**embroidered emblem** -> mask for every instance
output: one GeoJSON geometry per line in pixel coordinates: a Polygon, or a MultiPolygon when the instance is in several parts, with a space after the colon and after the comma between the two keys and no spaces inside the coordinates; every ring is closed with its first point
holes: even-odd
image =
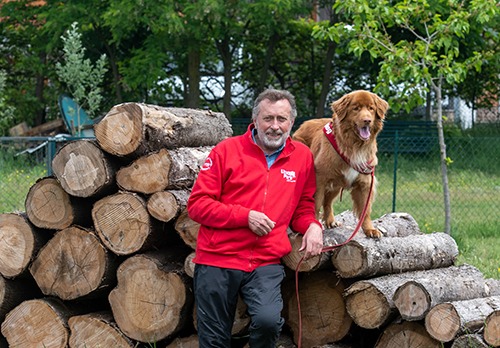
{"type": "Polygon", "coordinates": [[[296,175],[295,171],[289,171],[282,169],[281,168],[281,173],[282,173],[284,178],[286,181],[287,182],[296,182],[296,175]]]}
{"type": "Polygon", "coordinates": [[[205,161],[202,167],[201,168],[202,172],[203,171],[209,170],[212,167],[213,163],[211,158],[209,156],[205,161]]]}

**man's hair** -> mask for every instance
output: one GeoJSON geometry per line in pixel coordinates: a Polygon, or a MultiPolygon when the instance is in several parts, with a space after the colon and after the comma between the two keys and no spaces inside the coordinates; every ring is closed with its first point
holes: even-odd
{"type": "Polygon", "coordinates": [[[260,111],[260,102],[266,99],[272,102],[276,102],[284,99],[288,100],[291,106],[291,115],[290,115],[292,122],[296,118],[297,114],[297,110],[296,106],[295,97],[289,92],[285,90],[267,89],[262,92],[259,95],[255,100],[252,112],[252,120],[256,119],[260,111]]]}

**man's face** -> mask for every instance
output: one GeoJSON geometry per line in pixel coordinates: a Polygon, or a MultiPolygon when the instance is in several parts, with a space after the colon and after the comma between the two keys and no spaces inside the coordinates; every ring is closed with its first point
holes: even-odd
{"type": "Polygon", "coordinates": [[[273,102],[267,99],[265,99],[260,102],[260,110],[254,122],[257,133],[256,143],[267,153],[272,153],[281,147],[285,142],[290,133],[294,122],[291,119],[291,107],[289,101],[285,99],[273,102]]]}

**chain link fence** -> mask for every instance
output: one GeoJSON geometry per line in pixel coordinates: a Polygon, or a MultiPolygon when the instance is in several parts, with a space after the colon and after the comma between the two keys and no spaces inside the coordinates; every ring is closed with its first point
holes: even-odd
{"type": "MultiPolygon", "coordinates": [[[[376,171],[378,182],[376,200],[373,206],[372,218],[376,218],[390,212],[405,212],[414,217],[424,232],[444,231],[444,202],[439,147],[436,135],[416,136],[407,136],[394,132],[389,136],[379,137],[379,164],[376,171]]],[[[450,136],[446,137],[447,153],[450,160],[448,167],[448,175],[451,198],[452,232],[465,232],[472,227],[482,229],[484,234],[490,236],[500,230],[500,220],[497,212],[500,202],[500,137],[491,135],[487,137],[469,136],[450,136]]],[[[0,213],[24,211],[24,201],[30,187],[40,178],[51,175],[51,161],[58,147],[62,146],[68,139],[44,138],[0,138],[0,213]]],[[[335,214],[351,209],[350,195],[345,194],[342,201],[334,204],[335,214]]],[[[246,129],[245,125],[239,129],[235,126],[235,133],[240,133],[246,129]]]]}

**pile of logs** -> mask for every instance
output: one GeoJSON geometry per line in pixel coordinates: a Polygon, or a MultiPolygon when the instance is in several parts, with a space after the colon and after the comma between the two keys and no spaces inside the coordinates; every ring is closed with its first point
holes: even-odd
{"type": "MultiPolygon", "coordinates": [[[[96,140],[77,140],[61,146],[53,160],[53,176],[41,178],[31,187],[26,197],[24,212],[0,214],[0,347],[197,347],[196,324],[192,287],[193,259],[199,225],[190,219],[185,210],[191,187],[202,164],[214,145],[233,134],[224,114],[191,109],[168,108],[136,103],[115,105],[94,128],[96,140]]],[[[290,230],[288,235],[294,250],[282,260],[289,274],[283,285],[285,327],[279,344],[281,348],[296,347],[300,339],[302,347],[475,347],[500,346],[500,281],[484,278],[480,271],[469,265],[454,265],[459,250],[453,238],[443,233],[423,234],[410,214],[392,213],[381,217],[373,222],[385,236],[379,240],[368,239],[361,232],[344,246],[303,262],[299,250],[302,236],[290,230]]],[[[342,243],[352,234],[357,221],[349,211],[336,216],[343,226],[323,231],[326,247],[342,243]]],[[[244,346],[249,322],[245,304],[240,301],[233,326],[234,346],[244,346]]]]}

